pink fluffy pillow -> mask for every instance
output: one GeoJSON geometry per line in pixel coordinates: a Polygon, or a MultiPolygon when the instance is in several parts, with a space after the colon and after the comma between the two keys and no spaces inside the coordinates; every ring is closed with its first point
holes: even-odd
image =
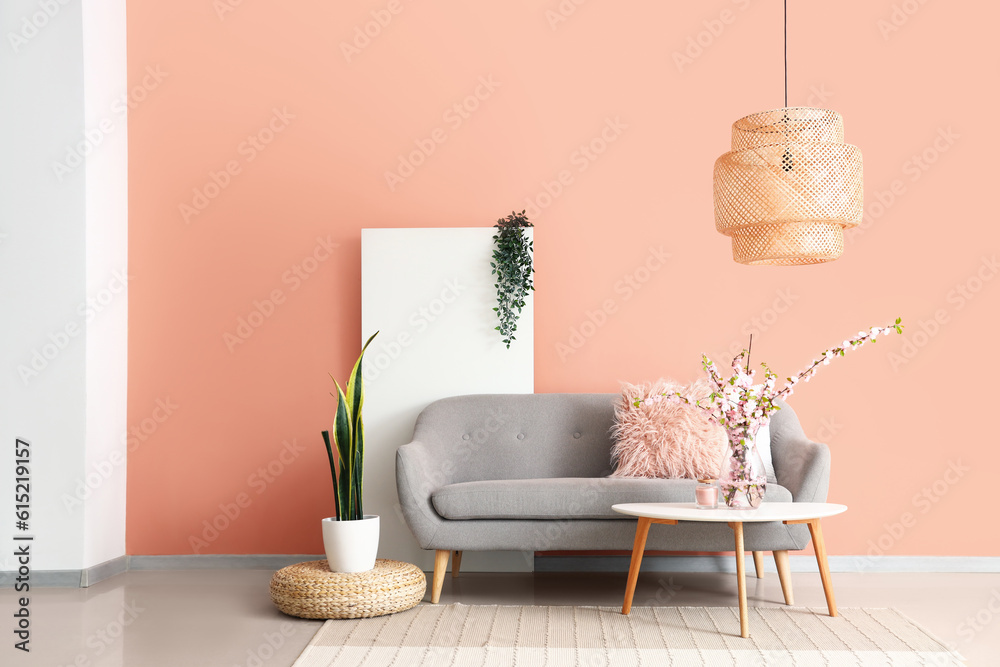
{"type": "Polygon", "coordinates": [[[615,443],[612,449],[613,477],[676,478],[716,478],[725,452],[727,438],[724,429],[694,406],[665,399],[646,404],[634,405],[636,399],[654,398],[666,391],[680,391],[692,400],[707,397],[711,391],[707,380],[699,380],[686,387],[673,381],[661,379],[655,382],[635,385],[623,383],[621,400],[616,407],[616,421],[612,433],[615,443]]]}

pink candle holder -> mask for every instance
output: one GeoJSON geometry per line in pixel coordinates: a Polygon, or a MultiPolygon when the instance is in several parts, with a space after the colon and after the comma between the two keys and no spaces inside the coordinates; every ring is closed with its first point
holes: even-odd
{"type": "Polygon", "coordinates": [[[718,508],[719,490],[715,480],[709,479],[699,479],[695,491],[696,507],[700,509],[714,509],[718,508]]]}

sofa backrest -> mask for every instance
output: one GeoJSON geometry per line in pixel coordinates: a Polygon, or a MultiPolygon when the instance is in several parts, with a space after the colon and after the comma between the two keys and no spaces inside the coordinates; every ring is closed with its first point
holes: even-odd
{"type": "MultiPolygon", "coordinates": [[[[614,423],[614,409],[621,396],[616,394],[486,394],[455,396],[439,400],[426,407],[417,418],[413,438],[433,449],[451,483],[486,480],[574,477],[602,477],[611,473],[611,429],[614,423]]],[[[783,401],[777,402],[783,408],[773,415],[771,421],[772,456],[778,469],[779,450],[774,446],[775,441],[804,437],[795,412],[783,401]]]]}
{"type": "Polygon", "coordinates": [[[620,394],[482,394],[451,397],[436,401],[423,410],[416,421],[414,439],[432,448],[451,469],[448,475],[453,482],[487,480],[605,476],[611,472],[610,452],[612,443],[610,431],[614,421],[614,406],[620,394]]]}

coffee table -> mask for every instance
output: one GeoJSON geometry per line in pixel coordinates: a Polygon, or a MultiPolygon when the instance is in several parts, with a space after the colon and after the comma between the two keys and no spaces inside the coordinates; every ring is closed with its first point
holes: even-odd
{"type": "MultiPolygon", "coordinates": [[[[755,510],[699,509],[692,503],[641,503],[613,505],[612,509],[617,512],[638,517],[638,520],[622,614],[629,614],[650,524],[676,525],[680,521],[727,523],[734,532],[740,616],[741,637],[749,638],[748,613],[746,595],[743,524],[750,522],[770,522],[779,521],[785,524],[808,524],[830,616],[837,616],[837,612],[820,520],[847,511],[847,506],[827,503],[765,503],[755,510]]],[[[787,604],[791,604],[790,574],[786,552],[774,552],[780,580],[787,604]]]]}

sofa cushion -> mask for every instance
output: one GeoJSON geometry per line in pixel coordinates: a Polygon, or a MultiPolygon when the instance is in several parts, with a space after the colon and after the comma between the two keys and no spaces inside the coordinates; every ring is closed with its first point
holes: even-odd
{"type": "MultiPolygon", "coordinates": [[[[435,510],[444,518],[454,520],[487,519],[635,519],[611,510],[613,504],[647,502],[693,502],[696,481],[684,479],[602,478],[571,478],[492,480],[457,483],[445,486],[432,493],[432,500],[435,510]]],[[[766,502],[792,502],[791,492],[776,484],[768,484],[766,492],[766,502]]]]}
{"type": "Polygon", "coordinates": [[[686,387],[673,381],[661,379],[655,382],[636,385],[623,383],[621,396],[615,409],[614,444],[612,451],[615,477],[662,478],[679,478],[696,479],[717,477],[727,446],[726,430],[696,406],[663,396],[679,392],[693,401],[707,397],[712,391],[708,381],[701,379],[686,387]]]}
{"type": "Polygon", "coordinates": [[[755,442],[765,468],[768,484],[775,484],[777,483],[771,450],[771,445],[770,424],[766,423],[759,427],[756,437],[755,442]]]}

